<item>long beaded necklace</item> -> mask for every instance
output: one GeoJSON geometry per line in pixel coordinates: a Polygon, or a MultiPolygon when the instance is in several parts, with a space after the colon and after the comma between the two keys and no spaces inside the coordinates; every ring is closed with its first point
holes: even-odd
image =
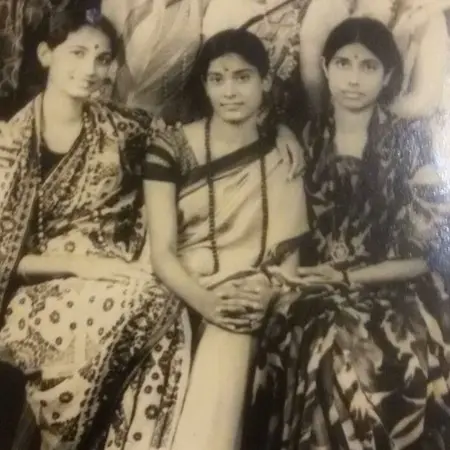
{"type": "MultiPolygon", "coordinates": [[[[207,173],[208,199],[209,239],[211,243],[211,249],[213,257],[213,270],[215,274],[220,270],[220,264],[217,245],[216,232],[216,202],[213,175],[211,165],[212,161],[211,140],[211,119],[207,119],[205,125],[205,139],[206,161],[207,173]]],[[[269,209],[267,191],[267,177],[264,154],[259,159],[260,163],[261,183],[262,222],[262,227],[260,252],[254,266],[259,266],[263,261],[266,250],[267,241],[269,209]]]]}

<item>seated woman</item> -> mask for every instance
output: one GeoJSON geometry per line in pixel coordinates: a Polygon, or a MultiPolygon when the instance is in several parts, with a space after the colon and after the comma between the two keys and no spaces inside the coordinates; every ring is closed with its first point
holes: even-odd
{"type": "Polygon", "coordinates": [[[302,79],[315,109],[319,111],[323,108],[324,79],[321,72],[320,59],[323,46],[330,31],[342,21],[350,17],[369,17],[382,21],[393,33],[403,59],[405,74],[400,94],[390,108],[393,113],[400,117],[414,119],[432,115],[440,105],[446,74],[447,60],[448,34],[444,12],[450,9],[450,2],[446,0],[380,0],[374,1],[356,0],[352,1],[342,0],[334,0],[331,7],[329,0],[311,0],[299,31],[300,53],[302,79]]]}
{"type": "Polygon", "coordinates": [[[148,394],[143,401],[134,399],[134,405],[145,403],[145,410],[138,410],[132,422],[115,418],[113,429],[122,427],[127,433],[115,434],[114,448],[135,448],[141,431],[146,448],[166,448],[183,396],[182,378],[176,376],[189,360],[187,317],[181,314],[179,300],[160,294],[166,290],[153,282],[148,264],[144,266],[138,260],[144,248],[145,229],[141,215],[143,204],[142,182],[136,172],[148,143],[151,121],[147,116],[88,101],[89,96],[101,85],[116,51],[117,41],[112,25],[93,11],[77,11],[53,15],[48,39],[39,45],[38,56],[44,67],[48,69],[48,79],[45,91],[18,113],[7,126],[11,139],[0,137],[0,297],[2,309],[6,309],[3,327],[0,332],[0,358],[23,370],[27,378],[26,396],[41,432],[43,449],[95,449],[97,433],[105,435],[111,423],[112,413],[129,381],[143,383],[148,394]],[[145,371],[139,371],[139,364],[146,358],[145,371]]]}
{"type": "Polygon", "coordinates": [[[450,223],[449,190],[440,185],[434,169],[429,137],[422,123],[393,119],[384,109],[401,87],[401,58],[391,33],[381,22],[366,18],[347,19],[328,36],[322,58],[330,99],[331,116],[320,122],[308,124],[304,136],[306,167],[304,179],[309,221],[316,247],[315,267],[299,268],[297,278],[289,279],[272,271],[273,276],[299,290],[295,301],[280,302],[266,327],[258,358],[253,404],[249,412],[246,448],[251,449],[401,449],[420,448],[430,433],[431,448],[442,449],[450,412],[449,368],[450,342],[450,313],[444,280],[449,271],[448,231],[450,223]]]}
{"type": "MultiPolygon", "coordinates": [[[[174,295],[182,299],[191,309],[199,324],[194,331],[196,345],[188,392],[172,449],[230,450],[239,449],[242,413],[255,340],[253,333],[261,327],[269,301],[274,293],[260,267],[268,262],[272,249],[281,242],[303,234],[307,227],[302,178],[287,180],[291,165],[281,157],[275,146],[275,133],[270,131],[264,134],[258,128],[258,113],[270,88],[268,56],[261,41],[245,30],[225,30],[208,40],[201,51],[196,72],[203,82],[207,100],[205,119],[158,134],[144,166],[145,189],[152,264],[156,274],[174,295]]],[[[294,271],[298,263],[295,254],[280,262],[285,271],[294,271]]]]}

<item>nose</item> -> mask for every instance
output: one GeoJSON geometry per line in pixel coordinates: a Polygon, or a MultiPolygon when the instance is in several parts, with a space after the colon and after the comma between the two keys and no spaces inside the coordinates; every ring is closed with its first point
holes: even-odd
{"type": "Polygon", "coordinates": [[[87,79],[91,79],[95,77],[97,70],[97,62],[95,57],[88,55],[83,59],[83,60],[80,68],[83,74],[87,79]]]}
{"type": "Polygon", "coordinates": [[[227,98],[233,98],[236,94],[235,84],[233,80],[231,78],[224,83],[224,96],[227,98]]]}
{"type": "Polygon", "coordinates": [[[350,71],[349,78],[349,83],[352,85],[359,85],[360,81],[360,72],[359,68],[355,67],[350,71]]]}

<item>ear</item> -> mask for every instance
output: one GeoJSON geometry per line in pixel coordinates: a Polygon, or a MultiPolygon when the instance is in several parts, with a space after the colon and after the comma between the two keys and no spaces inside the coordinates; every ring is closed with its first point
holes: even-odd
{"type": "Polygon", "coordinates": [[[269,93],[272,88],[273,81],[271,76],[270,75],[266,75],[263,80],[262,86],[264,92],[269,93]]]}
{"type": "Polygon", "coordinates": [[[390,70],[384,77],[383,82],[383,86],[386,87],[387,87],[391,80],[393,74],[393,70],[390,70]]]}
{"type": "Polygon", "coordinates": [[[37,54],[40,64],[45,68],[49,68],[51,63],[52,57],[52,51],[46,42],[41,42],[38,46],[37,50],[37,54]]]}
{"type": "Polygon", "coordinates": [[[328,78],[328,68],[324,57],[321,57],[321,64],[322,70],[327,80],[328,78]]]}

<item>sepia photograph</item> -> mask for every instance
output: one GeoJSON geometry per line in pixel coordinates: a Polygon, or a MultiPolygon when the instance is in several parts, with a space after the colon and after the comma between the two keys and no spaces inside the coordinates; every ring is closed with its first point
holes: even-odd
{"type": "Polygon", "coordinates": [[[450,0],[0,0],[0,450],[450,450],[450,0]]]}

